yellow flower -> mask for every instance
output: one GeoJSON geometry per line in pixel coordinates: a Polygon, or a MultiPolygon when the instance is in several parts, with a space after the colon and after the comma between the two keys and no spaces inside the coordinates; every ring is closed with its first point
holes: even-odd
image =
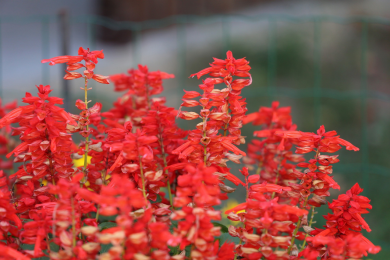
{"type": "MultiPolygon", "coordinates": [[[[75,167],[79,167],[84,166],[85,155],[83,155],[83,157],[79,159],[75,159],[74,158],[73,163],[75,167]]],[[[91,158],[93,157],[89,156],[87,158],[87,164],[90,164],[91,162],[91,158]]]]}

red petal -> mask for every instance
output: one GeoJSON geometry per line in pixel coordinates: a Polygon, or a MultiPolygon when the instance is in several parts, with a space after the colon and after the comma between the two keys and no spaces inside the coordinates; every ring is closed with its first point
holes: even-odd
{"type": "Polygon", "coordinates": [[[231,212],[235,212],[240,211],[246,209],[247,205],[246,201],[245,203],[242,203],[226,211],[225,210],[225,214],[229,214],[231,212]]]}
{"type": "Polygon", "coordinates": [[[244,186],[246,185],[237,177],[229,172],[228,172],[226,176],[224,177],[228,180],[232,182],[233,182],[237,187],[239,183],[240,184],[244,186]]]}
{"type": "Polygon", "coordinates": [[[96,81],[103,84],[108,84],[110,83],[108,79],[110,78],[108,76],[104,76],[96,74],[94,74],[92,78],[96,81]]]}
{"type": "Polygon", "coordinates": [[[22,143],[16,147],[13,151],[6,155],[7,159],[8,158],[14,153],[15,153],[15,157],[16,156],[23,152],[27,150],[28,146],[29,145],[25,142],[22,143]]]}
{"type": "Polygon", "coordinates": [[[6,115],[2,118],[0,120],[0,128],[1,128],[12,123],[13,120],[20,116],[23,110],[23,107],[20,107],[13,110],[6,115]]]}
{"type": "Polygon", "coordinates": [[[66,71],[65,70],[66,74],[64,77],[65,80],[71,80],[75,79],[83,77],[81,76],[83,75],[77,72],[70,72],[66,71]]]}
{"type": "Polygon", "coordinates": [[[0,250],[2,255],[8,256],[14,259],[23,260],[31,260],[30,258],[26,256],[21,253],[10,247],[5,246],[1,244],[0,245],[0,250]]]}

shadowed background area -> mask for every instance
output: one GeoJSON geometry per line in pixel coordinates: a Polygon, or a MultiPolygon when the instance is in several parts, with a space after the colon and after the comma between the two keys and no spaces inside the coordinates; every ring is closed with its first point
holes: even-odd
{"type": "MultiPolygon", "coordinates": [[[[227,50],[232,50],[236,58],[247,57],[252,68],[253,84],[243,90],[243,96],[247,98],[249,112],[254,112],[261,106],[269,106],[273,100],[278,100],[282,106],[291,106],[294,121],[302,131],[315,132],[323,123],[327,130],[336,130],[342,137],[360,148],[360,152],[340,151],[340,163],[335,166],[334,175],[342,190],[333,192],[333,196],[343,193],[358,181],[374,207],[366,218],[373,231],[365,235],[376,244],[383,246],[381,252],[372,259],[390,259],[390,208],[387,199],[390,195],[389,183],[390,167],[389,152],[390,138],[387,132],[390,126],[390,77],[388,72],[390,67],[390,19],[387,15],[390,5],[389,1],[381,0],[359,1],[313,1],[219,0],[214,1],[164,0],[127,1],[115,0],[85,1],[14,0],[0,1],[0,96],[6,103],[22,97],[26,91],[36,93],[34,85],[49,84],[55,89],[53,95],[64,97],[63,69],[59,66],[51,67],[40,63],[41,59],[67,54],[75,55],[79,46],[104,50],[106,59],[100,61],[95,72],[107,75],[124,72],[140,63],[146,65],[152,70],[160,70],[175,74],[176,78],[163,82],[168,105],[178,108],[181,102],[182,89],[195,90],[202,81],[187,76],[208,66],[213,57],[224,58],[227,50]]],[[[103,111],[108,110],[115,99],[122,94],[113,92],[113,85],[103,86],[92,83],[91,100],[103,103],[103,111]]],[[[75,99],[84,97],[79,87],[84,83],[76,80],[69,82],[69,108],[72,113],[75,99]]],[[[238,188],[233,197],[239,203],[245,200],[244,189],[238,188]]],[[[251,138],[255,127],[244,126],[243,135],[251,138]]],[[[180,126],[186,129],[193,129],[195,122],[179,121],[180,126]]],[[[327,213],[324,209],[316,216],[318,228],[325,223],[320,216],[327,213]]],[[[233,173],[239,175],[238,170],[241,166],[231,165],[233,173]]]]}

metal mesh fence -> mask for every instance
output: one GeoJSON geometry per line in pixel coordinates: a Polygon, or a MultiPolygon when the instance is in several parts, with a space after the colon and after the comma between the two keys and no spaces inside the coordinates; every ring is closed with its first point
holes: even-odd
{"type": "MultiPolygon", "coordinates": [[[[269,101],[277,97],[282,97],[295,99],[308,98],[312,100],[314,105],[313,111],[315,125],[318,126],[323,123],[321,117],[327,112],[322,111],[323,105],[328,99],[345,100],[357,100],[359,104],[360,123],[359,128],[360,134],[360,158],[356,157],[353,163],[340,163],[337,169],[348,174],[353,173],[359,173],[361,185],[365,190],[363,194],[374,200],[385,200],[370,182],[375,174],[385,182],[389,180],[390,170],[388,165],[381,165],[370,162],[369,150],[370,140],[368,117],[368,102],[382,102],[389,103],[390,95],[384,92],[369,89],[370,81],[368,75],[368,62],[370,35],[369,30],[370,26],[390,26],[390,20],[376,17],[346,17],[312,16],[298,17],[285,15],[269,16],[220,15],[211,17],[187,16],[181,16],[169,17],[165,19],[140,22],[119,22],[96,16],[73,17],[69,20],[73,24],[86,25],[87,31],[88,44],[91,49],[95,48],[97,42],[96,31],[96,24],[114,30],[130,30],[133,36],[132,65],[142,62],[142,55],[139,50],[142,43],[141,33],[145,30],[164,28],[170,26],[177,28],[177,64],[179,64],[179,70],[176,74],[179,86],[185,86],[187,79],[187,63],[185,54],[187,51],[186,32],[188,24],[208,24],[219,23],[223,26],[220,29],[222,40],[221,49],[226,50],[230,48],[233,43],[230,25],[238,21],[250,23],[262,21],[267,27],[267,48],[265,60],[266,64],[265,85],[260,87],[252,88],[245,93],[252,97],[266,97],[269,101]],[[359,56],[360,73],[356,75],[358,87],[347,91],[330,88],[324,83],[324,76],[321,67],[323,57],[322,52],[324,36],[323,27],[325,23],[331,23],[349,26],[359,26],[359,41],[354,44],[360,47],[359,56]],[[278,23],[304,24],[310,26],[312,31],[312,42],[313,48],[309,50],[313,61],[313,67],[311,71],[312,87],[309,89],[289,88],[278,85],[277,81],[278,75],[278,58],[277,54],[278,36],[278,23]]],[[[41,25],[41,30],[35,37],[41,37],[41,49],[42,59],[50,57],[49,53],[50,47],[49,40],[52,36],[50,26],[59,22],[57,16],[37,16],[28,18],[0,17],[0,97],[4,92],[3,80],[5,68],[5,63],[1,54],[7,51],[1,44],[7,36],[1,32],[1,25],[13,23],[24,24],[34,23],[41,25]]],[[[47,85],[50,81],[50,66],[42,66],[41,77],[41,82],[47,85]]],[[[383,236],[379,239],[367,236],[389,250],[388,236],[383,236]]],[[[99,95],[95,98],[99,101],[99,95]]],[[[381,221],[387,222],[385,218],[381,221]]]]}

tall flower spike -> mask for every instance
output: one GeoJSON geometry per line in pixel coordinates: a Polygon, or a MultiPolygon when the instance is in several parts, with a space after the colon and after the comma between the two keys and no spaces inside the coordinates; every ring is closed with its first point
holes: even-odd
{"type": "MultiPolygon", "coordinates": [[[[80,47],[78,51],[78,56],[62,56],[56,57],[49,59],[45,59],[41,61],[43,63],[50,62],[50,65],[53,65],[61,63],[67,63],[68,66],[66,72],[64,79],[69,80],[80,78],[84,78],[84,88],[79,88],[84,90],[84,95],[85,99],[84,101],[85,107],[83,112],[86,114],[84,122],[89,122],[88,102],[89,103],[87,91],[91,89],[88,86],[88,80],[92,78],[96,81],[103,84],[109,84],[108,76],[104,76],[93,73],[99,58],[100,59],[104,58],[103,50],[99,51],[90,51],[90,48],[85,49],[80,47]],[[83,75],[77,72],[70,72],[84,67],[85,69],[83,75]],[[84,64],[79,62],[84,61],[84,64]]],[[[88,123],[85,124],[85,129],[81,134],[85,137],[84,162],[84,166],[83,171],[87,177],[89,142],[89,136],[90,132],[88,123]]]]}
{"type": "Polygon", "coordinates": [[[70,80],[82,77],[95,80],[100,83],[105,84],[109,84],[108,76],[99,75],[94,73],[95,66],[98,62],[98,59],[104,59],[103,50],[99,51],[90,51],[89,48],[85,49],[80,47],[78,51],[78,56],[60,56],[48,59],[44,59],[40,62],[45,63],[49,62],[50,66],[58,64],[65,63],[68,65],[66,73],[64,79],[70,80]],[[82,74],[75,72],[69,72],[79,69],[83,67],[85,68],[84,73],[83,71],[84,77],[82,74]],[[78,63],[84,60],[85,64],[78,63]]]}
{"type": "Polygon", "coordinates": [[[246,154],[236,146],[245,143],[245,139],[241,134],[242,120],[247,110],[245,100],[240,95],[242,87],[249,85],[251,81],[250,68],[245,58],[239,59],[234,59],[231,51],[227,51],[227,60],[214,59],[210,67],[191,75],[199,78],[209,73],[210,77],[205,79],[199,87],[203,93],[202,94],[196,91],[186,91],[179,111],[178,116],[186,120],[193,120],[201,117],[202,122],[197,125],[196,130],[190,131],[188,141],[173,151],[172,154],[179,154],[179,159],[183,160],[187,159],[191,163],[202,163],[208,166],[213,166],[218,167],[218,171],[224,174],[223,179],[236,179],[229,171],[227,167],[226,162],[230,160],[239,164],[239,159],[246,154]],[[195,112],[181,111],[185,107],[197,107],[201,107],[199,112],[195,112]],[[224,83],[226,87],[222,89],[215,88],[215,85],[224,83]],[[249,77],[250,79],[237,79],[233,80],[233,77],[249,77]],[[199,100],[193,100],[199,97],[199,100]]]}

